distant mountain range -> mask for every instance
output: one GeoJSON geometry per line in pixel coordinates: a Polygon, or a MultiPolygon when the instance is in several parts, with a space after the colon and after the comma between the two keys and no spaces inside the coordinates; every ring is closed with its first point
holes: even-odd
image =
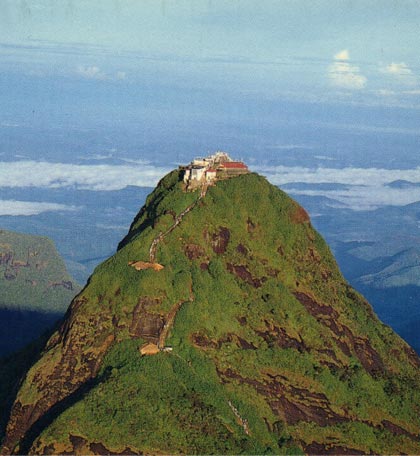
{"type": "Polygon", "coordinates": [[[4,355],[22,347],[50,327],[57,319],[63,315],[74,296],[81,288],[67,272],[64,261],[59,255],[52,241],[47,238],[8,231],[0,230],[0,356],[4,355]]]}
{"type": "Polygon", "coordinates": [[[388,187],[400,189],[415,188],[416,188],[420,187],[420,183],[414,183],[409,181],[403,180],[396,180],[386,184],[388,187]]]}
{"type": "Polygon", "coordinates": [[[130,186],[122,190],[114,191],[97,191],[62,189],[50,189],[34,188],[29,190],[18,188],[2,188],[2,195],[4,199],[29,201],[31,202],[46,201],[77,208],[77,210],[67,211],[45,212],[30,216],[0,216],[0,225],[10,230],[43,236],[47,236],[54,241],[60,254],[64,258],[68,270],[78,283],[84,284],[96,266],[114,252],[119,241],[127,230],[130,223],[151,189],[130,186]]]}

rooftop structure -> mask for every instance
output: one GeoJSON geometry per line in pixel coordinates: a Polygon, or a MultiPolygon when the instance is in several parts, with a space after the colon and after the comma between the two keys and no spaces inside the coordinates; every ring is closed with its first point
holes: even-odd
{"type": "Polygon", "coordinates": [[[184,183],[190,188],[194,188],[205,183],[213,183],[218,180],[232,177],[248,173],[249,171],[247,166],[241,161],[234,161],[226,152],[218,151],[204,158],[197,158],[184,168],[184,183]]]}
{"type": "Polygon", "coordinates": [[[142,346],[141,346],[139,350],[142,356],[143,355],[154,355],[160,352],[160,351],[157,345],[152,343],[147,343],[142,346]]]}

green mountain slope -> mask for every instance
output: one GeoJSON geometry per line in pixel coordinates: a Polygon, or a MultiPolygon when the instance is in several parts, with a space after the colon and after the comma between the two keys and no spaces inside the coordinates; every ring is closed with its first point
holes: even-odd
{"type": "Polygon", "coordinates": [[[377,272],[376,272],[359,277],[359,282],[363,285],[370,285],[374,284],[376,288],[383,289],[395,287],[412,286],[420,286],[420,252],[413,248],[400,252],[387,260],[389,264],[385,264],[383,268],[377,272]]]}
{"type": "Polygon", "coordinates": [[[80,288],[69,275],[62,259],[59,255],[52,241],[47,238],[0,230],[0,356],[19,348],[32,340],[64,314],[72,299],[80,288]]]}
{"type": "Polygon", "coordinates": [[[4,308],[27,310],[56,311],[63,311],[63,300],[72,298],[79,287],[68,274],[64,262],[57,252],[53,243],[48,238],[0,230],[0,281],[1,285],[0,306],[4,308]]]}
{"type": "Polygon", "coordinates": [[[148,198],[115,255],[97,267],[85,289],[75,298],[61,328],[51,336],[40,358],[27,373],[12,408],[3,445],[3,452],[42,454],[165,454],[172,453],[207,454],[340,453],[419,453],[420,361],[411,348],[377,318],[368,303],[345,282],[325,242],[313,229],[304,209],[259,175],[250,174],[220,182],[206,191],[184,192],[181,171],[175,171],[166,176],[148,198]]]}

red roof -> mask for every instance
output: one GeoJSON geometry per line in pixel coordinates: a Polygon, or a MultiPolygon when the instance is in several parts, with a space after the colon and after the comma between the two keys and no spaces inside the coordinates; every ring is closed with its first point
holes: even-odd
{"type": "Polygon", "coordinates": [[[222,167],[230,169],[248,169],[246,165],[242,162],[225,162],[221,164],[221,168],[222,167]]]}

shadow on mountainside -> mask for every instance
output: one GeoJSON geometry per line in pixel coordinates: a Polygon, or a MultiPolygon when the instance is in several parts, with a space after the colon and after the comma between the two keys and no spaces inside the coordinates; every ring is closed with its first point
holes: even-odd
{"type": "Polygon", "coordinates": [[[36,438],[64,411],[79,401],[92,389],[107,378],[110,374],[110,370],[106,370],[103,374],[89,380],[83,384],[75,391],[55,404],[30,427],[21,441],[19,449],[19,454],[29,454],[29,451],[36,438]]]}
{"type": "Polygon", "coordinates": [[[55,326],[46,331],[40,336],[34,340],[24,348],[6,357],[0,358],[0,444],[4,438],[6,425],[9,419],[10,412],[22,380],[30,368],[41,356],[43,348],[53,332],[55,331],[60,321],[55,326]]]}
{"type": "Polygon", "coordinates": [[[58,320],[64,316],[64,313],[50,312],[41,312],[26,310],[0,308],[0,357],[8,356],[24,347],[42,335],[46,331],[55,325],[58,320]]]}

